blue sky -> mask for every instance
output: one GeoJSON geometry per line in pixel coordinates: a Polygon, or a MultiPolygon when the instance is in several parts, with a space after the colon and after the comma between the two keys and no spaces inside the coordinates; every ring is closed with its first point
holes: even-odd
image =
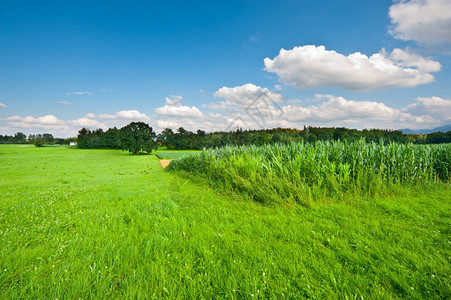
{"type": "Polygon", "coordinates": [[[207,131],[256,128],[319,126],[343,126],[353,128],[431,128],[451,123],[451,0],[367,1],[45,1],[0,1],[0,134],[12,134],[20,131],[27,134],[48,132],[60,137],[74,136],[81,127],[96,128],[121,127],[132,121],[146,121],[158,132],[167,126],[176,129],[181,126],[191,130],[202,129],[207,131]]]}

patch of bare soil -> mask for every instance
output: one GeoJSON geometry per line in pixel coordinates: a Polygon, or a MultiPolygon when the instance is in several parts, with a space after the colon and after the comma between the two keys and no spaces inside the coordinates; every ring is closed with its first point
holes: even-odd
{"type": "Polygon", "coordinates": [[[160,164],[163,169],[165,169],[169,164],[171,160],[172,159],[162,159],[161,161],[160,159],[160,164]]]}

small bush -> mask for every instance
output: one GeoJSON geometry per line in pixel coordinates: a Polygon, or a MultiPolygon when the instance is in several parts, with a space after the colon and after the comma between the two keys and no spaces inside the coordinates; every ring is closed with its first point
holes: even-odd
{"type": "Polygon", "coordinates": [[[35,146],[38,147],[44,147],[44,141],[41,139],[37,139],[34,143],[35,146]]]}

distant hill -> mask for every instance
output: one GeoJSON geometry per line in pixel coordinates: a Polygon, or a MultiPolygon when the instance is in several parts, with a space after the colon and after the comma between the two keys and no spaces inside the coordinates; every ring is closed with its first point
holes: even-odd
{"type": "Polygon", "coordinates": [[[431,129],[421,129],[417,130],[407,129],[400,129],[398,130],[402,132],[405,134],[429,134],[435,132],[442,132],[447,133],[445,132],[451,131],[451,124],[449,124],[439,127],[438,127],[431,129]]]}

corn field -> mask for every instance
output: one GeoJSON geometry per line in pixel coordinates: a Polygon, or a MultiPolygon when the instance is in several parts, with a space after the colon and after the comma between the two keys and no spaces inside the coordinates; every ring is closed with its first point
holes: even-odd
{"type": "Polygon", "coordinates": [[[254,200],[265,203],[289,203],[296,202],[307,205],[313,199],[319,196],[343,196],[349,193],[361,193],[367,195],[372,195],[382,191],[388,191],[394,187],[436,181],[451,182],[451,144],[431,145],[368,143],[362,140],[355,142],[328,141],[312,143],[295,143],[288,145],[281,144],[261,146],[227,147],[204,151],[172,161],[169,166],[169,170],[181,170],[204,177],[214,186],[238,191],[254,200]]]}

